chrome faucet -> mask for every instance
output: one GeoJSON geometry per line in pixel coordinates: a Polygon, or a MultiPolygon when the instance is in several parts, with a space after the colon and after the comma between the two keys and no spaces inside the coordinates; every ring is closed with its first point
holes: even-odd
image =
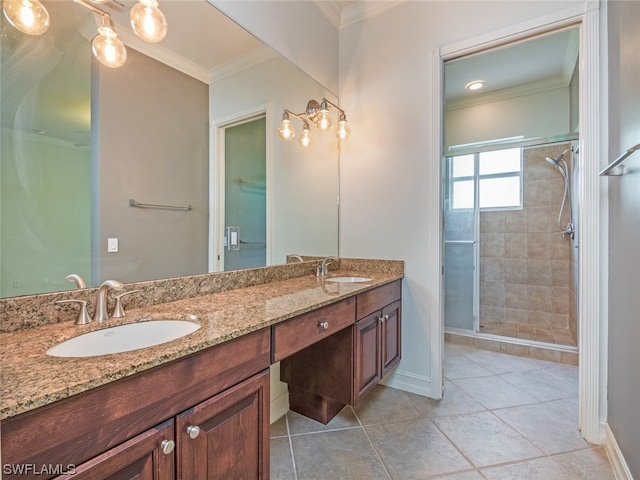
{"type": "Polygon", "coordinates": [[[73,273],[65,277],[66,280],[70,282],[74,282],[76,284],[76,288],[81,289],[86,288],[86,284],[82,277],[78,274],[73,273]]]}
{"type": "Polygon", "coordinates": [[[335,257],[327,257],[322,260],[321,266],[320,264],[317,268],[316,276],[321,277],[325,277],[328,273],[328,267],[327,269],[328,264],[332,263],[332,261],[338,261],[339,259],[335,257]]]}
{"type": "Polygon", "coordinates": [[[96,306],[93,320],[100,322],[107,321],[109,318],[107,302],[107,296],[109,289],[121,290],[125,287],[121,282],[114,280],[105,280],[98,289],[96,306]]]}

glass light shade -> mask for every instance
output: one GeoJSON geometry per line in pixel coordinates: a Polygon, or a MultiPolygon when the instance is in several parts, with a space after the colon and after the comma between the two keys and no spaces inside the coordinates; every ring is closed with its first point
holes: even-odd
{"type": "Polygon", "coordinates": [[[127,56],[127,52],[125,46],[118,38],[114,30],[109,27],[102,26],[98,28],[98,35],[92,40],[92,51],[97,60],[104,65],[111,68],[117,68],[121,66],[126,62],[127,56]]]}
{"type": "Polygon", "coordinates": [[[22,32],[29,35],[40,35],[44,33],[48,30],[50,23],[50,19],[49,14],[45,7],[37,0],[3,0],[3,13],[10,24],[22,32]]]}
{"type": "Polygon", "coordinates": [[[295,135],[295,131],[292,124],[291,120],[285,118],[281,122],[278,129],[278,134],[281,139],[287,141],[292,139],[295,135]]]}
{"type": "Polygon", "coordinates": [[[351,130],[346,120],[340,120],[338,123],[338,127],[336,131],[336,135],[339,140],[343,141],[348,139],[351,133],[351,130]]]}
{"type": "Polygon", "coordinates": [[[303,128],[302,132],[298,140],[299,145],[303,147],[307,147],[311,145],[313,140],[308,126],[306,123],[303,128]]]}
{"type": "Polygon", "coordinates": [[[130,20],[132,28],[136,35],[143,40],[149,43],[156,43],[160,41],[166,36],[168,28],[166,17],[158,7],[158,2],[154,0],[142,0],[130,9],[130,20]]]}
{"type": "Polygon", "coordinates": [[[332,120],[328,110],[327,109],[323,109],[319,111],[317,122],[317,125],[320,130],[323,131],[329,130],[332,126],[332,120]]]}

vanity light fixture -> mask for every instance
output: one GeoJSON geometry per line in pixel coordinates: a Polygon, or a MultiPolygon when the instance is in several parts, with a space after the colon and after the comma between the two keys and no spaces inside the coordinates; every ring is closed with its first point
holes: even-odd
{"type": "MultiPolygon", "coordinates": [[[[90,10],[101,17],[97,35],[92,42],[92,51],[95,57],[105,66],[115,68],[122,66],[126,62],[127,54],[126,47],[118,38],[110,14],[95,5],[107,6],[119,12],[125,7],[116,0],[72,0],[76,3],[90,10]]],[[[50,23],[49,13],[39,0],[3,0],[3,13],[9,23],[22,32],[31,35],[42,35],[48,30],[50,23]]],[[[156,43],[162,40],[166,35],[168,27],[166,17],[158,7],[158,0],[139,0],[138,4],[130,9],[130,20],[133,31],[140,38],[149,43],[156,43]]]]}
{"type": "Polygon", "coordinates": [[[478,90],[483,88],[485,84],[486,83],[482,80],[475,80],[473,81],[468,83],[465,87],[467,90],[472,91],[478,90]]]}
{"type": "Polygon", "coordinates": [[[113,23],[110,16],[107,14],[101,17],[101,23],[98,29],[98,33],[92,41],[92,51],[97,60],[104,65],[111,68],[117,68],[122,66],[126,62],[127,56],[127,50],[123,43],[118,39],[117,34],[114,29],[113,23]]]}
{"type": "Polygon", "coordinates": [[[162,40],[166,35],[168,26],[166,18],[162,11],[158,8],[158,0],[140,0],[138,4],[131,8],[130,13],[130,20],[133,31],[141,39],[149,43],[156,43],[162,40]]]}
{"type": "Polygon", "coordinates": [[[347,122],[344,110],[328,100],[322,97],[321,103],[315,100],[309,100],[305,112],[297,114],[287,109],[284,110],[283,117],[278,129],[278,135],[282,140],[287,141],[295,137],[295,131],[291,119],[291,115],[303,122],[303,129],[298,141],[301,146],[306,147],[312,144],[312,138],[309,126],[309,122],[313,123],[320,131],[331,130],[333,123],[329,110],[329,106],[335,108],[339,114],[336,135],[340,141],[346,140],[350,135],[350,128],[347,122]]]}
{"type": "Polygon", "coordinates": [[[22,32],[29,35],[40,35],[44,33],[48,30],[50,23],[50,17],[48,12],[44,6],[37,0],[3,0],[3,14],[10,24],[22,32]]]}

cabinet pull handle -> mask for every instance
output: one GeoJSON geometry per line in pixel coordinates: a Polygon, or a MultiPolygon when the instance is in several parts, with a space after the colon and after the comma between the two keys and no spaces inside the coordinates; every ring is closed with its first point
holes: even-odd
{"type": "Polygon", "coordinates": [[[330,324],[326,321],[322,322],[319,322],[318,325],[320,328],[325,330],[328,329],[329,325],[330,324]]]}
{"type": "Polygon", "coordinates": [[[197,438],[200,432],[200,427],[196,426],[188,426],[187,428],[187,432],[190,438],[193,439],[197,438]]]}
{"type": "Polygon", "coordinates": [[[388,314],[384,314],[386,315],[382,315],[377,319],[382,323],[384,323],[387,319],[388,321],[389,316],[388,314]]]}
{"type": "Polygon", "coordinates": [[[175,446],[175,442],[171,440],[163,440],[160,445],[160,447],[162,451],[165,455],[169,454],[173,451],[175,446]]]}

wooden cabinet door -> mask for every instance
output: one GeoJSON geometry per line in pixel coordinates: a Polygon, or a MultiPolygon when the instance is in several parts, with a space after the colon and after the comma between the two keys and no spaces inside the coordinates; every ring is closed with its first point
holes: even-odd
{"type": "Polygon", "coordinates": [[[131,480],[174,480],[175,466],[175,455],[173,447],[174,435],[174,423],[172,419],[157,427],[149,430],[68,471],[65,475],[58,476],[55,480],[131,480]],[[169,446],[165,446],[164,442],[173,442],[169,446]]]}
{"type": "Polygon", "coordinates": [[[355,348],[355,379],[354,386],[355,390],[354,395],[356,401],[365,394],[378,383],[381,378],[380,357],[380,337],[379,318],[380,312],[375,312],[363,318],[356,323],[355,348]]]}
{"type": "Polygon", "coordinates": [[[249,480],[269,478],[269,370],[266,370],[176,416],[177,456],[177,475],[179,479],[200,480],[249,480]]]}
{"type": "Polygon", "coordinates": [[[401,354],[401,301],[396,301],[386,307],[382,311],[382,318],[384,319],[381,323],[381,364],[382,371],[381,375],[383,376],[400,362],[401,354]]]}

